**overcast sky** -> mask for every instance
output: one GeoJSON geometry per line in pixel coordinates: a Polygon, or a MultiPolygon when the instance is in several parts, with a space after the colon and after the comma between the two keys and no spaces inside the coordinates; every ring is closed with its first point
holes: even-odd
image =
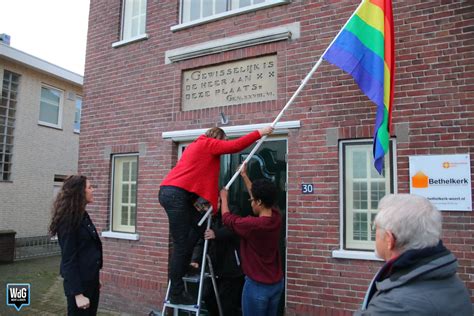
{"type": "Polygon", "coordinates": [[[83,75],[84,69],[87,33],[89,6],[89,0],[0,0],[0,34],[5,33],[11,36],[10,46],[76,73],[83,75]]]}

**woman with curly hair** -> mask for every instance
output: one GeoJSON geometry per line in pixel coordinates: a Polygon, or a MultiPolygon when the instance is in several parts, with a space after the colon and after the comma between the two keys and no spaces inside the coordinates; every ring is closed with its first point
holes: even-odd
{"type": "Polygon", "coordinates": [[[93,189],[91,184],[84,175],[73,175],[66,178],[61,189],[54,202],[52,210],[52,219],[48,232],[53,236],[57,234],[62,256],[60,267],[60,273],[64,280],[64,289],[67,300],[68,315],[96,315],[99,301],[100,286],[99,271],[102,267],[102,245],[95,227],[86,210],[86,204],[93,202],[93,189]]]}

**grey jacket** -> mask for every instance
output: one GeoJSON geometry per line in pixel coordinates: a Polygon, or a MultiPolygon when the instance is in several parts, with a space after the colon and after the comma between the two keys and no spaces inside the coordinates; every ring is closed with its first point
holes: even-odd
{"type": "Polygon", "coordinates": [[[440,243],[445,251],[434,256],[415,261],[411,260],[412,266],[405,266],[395,272],[388,277],[380,281],[375,281],[380,278],[380,273],[384,270],[385,266],[377,274],[369,287],[362,308],[353,315],[420,315],[433,316],[440,315],[472,316],[473,312],[469,294],[464,284],[459,278],[456,273],[458,266],[456,258],[440,243]]]}

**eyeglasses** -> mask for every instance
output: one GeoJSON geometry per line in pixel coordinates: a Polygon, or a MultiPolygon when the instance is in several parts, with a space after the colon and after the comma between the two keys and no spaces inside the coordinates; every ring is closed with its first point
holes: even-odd
{"type": "Polygon", "coordinates": [[[377,226],[376,226],[375,222],[372,222],[370,228],[371,226],[371,230],[373,231],[376,231],[377,226]]]}

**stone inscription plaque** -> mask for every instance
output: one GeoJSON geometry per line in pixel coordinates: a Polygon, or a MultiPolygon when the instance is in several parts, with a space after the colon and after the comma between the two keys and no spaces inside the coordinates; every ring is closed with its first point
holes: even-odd
{"type": "Polygon", "coordinates": [[[183,110],[192,110],[238,104],[262,101],[277,100],[277,78],[276,55],[262,57],[256,58],[209,67],[191,70],[183,72],[182,95],[182,102],[183,110]]]}

